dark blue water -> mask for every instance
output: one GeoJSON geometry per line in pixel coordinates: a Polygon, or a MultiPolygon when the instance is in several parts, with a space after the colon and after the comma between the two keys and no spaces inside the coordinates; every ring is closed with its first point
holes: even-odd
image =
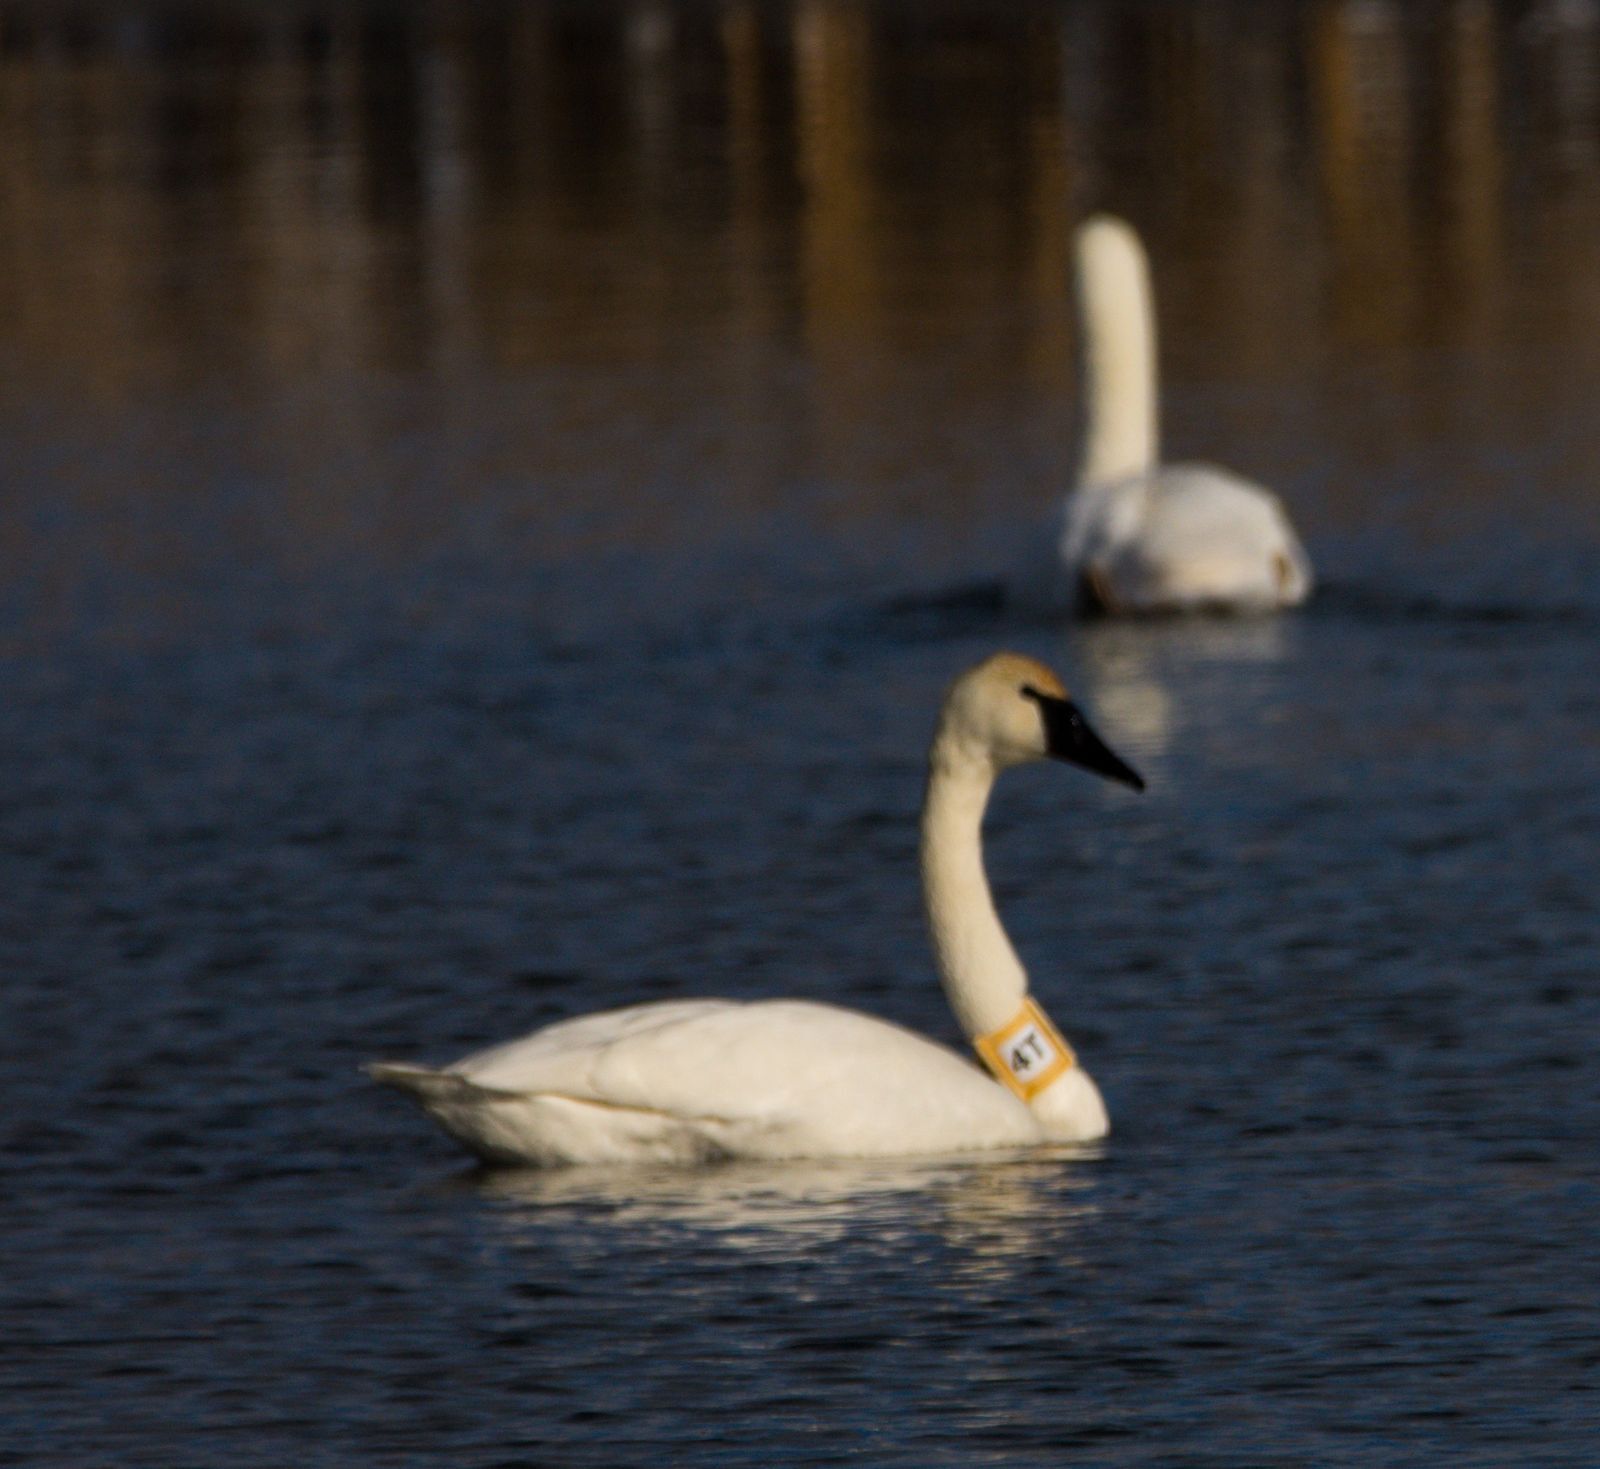
{"type": "Polygon", "coordinates": [[[1032,7],[1009,13],[820,5],[466,11],[0,10],[9,149],[0,343],[0,1075],[0,1464],[59,1465],[965,1464],[1590,1466],[1600,1442],[1599,908],[1593,874],[1600,813],[1599,365],[1580,303],[1600,298],[1596,34],[1559,7],[1444,5],[1424,23],[1388,7],[1032,7]],[[855,1005],[954,1041],[923,939],[914,856],[922,758],[943,684],[999,645],[1048,658],[1151,785],[1139,798],[1056,768],[1008,776],[990,818],[990,872],[1036,988],[1105,1089],[1115,1130],[1103,1148],[1022,1158],[486,1175],[357,1068],[377,1055],[439,1060],[577,1012],[680,994],[805,995],[855,1005]],[[1071,331],[1061,275],[1071,218],[1105,204],[1130,212],[1176,263],[1163,276],[1169,439],[1267,477],[1293,506],[1325,581],[1309,609],[1283,621],[1061,625],[1012,597],[1071,465],[1071,331]]]}

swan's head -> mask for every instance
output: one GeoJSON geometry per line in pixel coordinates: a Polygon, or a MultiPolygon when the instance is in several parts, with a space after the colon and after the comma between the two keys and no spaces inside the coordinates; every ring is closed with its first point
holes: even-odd
{"type": "Polygon", "coordinates": [[[1147,268],[1145,250],[1138,232],[1126,221],[1108,214],[1097,214],[1084,221],[1076,231],[1075,244],[1079,271],[1082,277],[1109,276],[1119,273],[1143,273],[1147,268]]]}
{"type": "Polygon", "coordinates": [[[933,750],[933,759],[985,764],[994,771],[1041,758],[1060,759],[1142,791],[1145,782],[1092,731],[1056,674],[1037,660],[1014,653],[997,653],[956,679],[946,697],[933,750]]]}

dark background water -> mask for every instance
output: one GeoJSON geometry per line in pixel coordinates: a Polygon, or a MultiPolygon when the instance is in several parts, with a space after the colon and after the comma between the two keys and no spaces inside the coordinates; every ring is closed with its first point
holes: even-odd
{"type": "Polygon", "coordinates": [[[0,1325],[0,1463],[66,1465],[739,1464],[1594,1464],[1600,1439],[1596,835],[1600,830],[1600,333],[1600,11],[1588,4],[731,4],[0,6],[0,1325]],[[922,753],[943,683],[1001,644],[1049,657],[1152,785],[1138,800],[1054,769],[1010,777],[991,818],[991,872],[1035,985],[1105,1088],[1116,1132],[1091,1155],[601,1174],[474,1174],[431,1127],[357,1074],[374,1055],[441,1059],[569,1013],[675,994],[816,995],[954,1038],[925,953],[913,860],[922,753]],[[1290,502],[1324,578],[1313,606],[1279,622],[1061,626],[1008,598],[1071,476],[1076,389],[1067,260],[1074,222],[1103,207],[1137,222],[1158,264],[1168,445],[1262,477],[1290,502]]]}

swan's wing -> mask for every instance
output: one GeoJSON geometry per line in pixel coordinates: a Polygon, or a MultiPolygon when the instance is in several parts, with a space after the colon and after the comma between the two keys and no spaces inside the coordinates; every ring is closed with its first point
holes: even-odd
{"type": "Polygon", "coordinates": [[[1202,462],[1164,465],[1152,474],[1150,492],[1145,509],[1145,535],[1163,531],[1189,539],[1223,535],[1239,538],[1266,551],[1275,550],[1290,527],[1280,499],[1265,486],[1223,468],[1202,462]]]}
{"type": "Polygon", "coordinates": [[[530,1034],[472,1054],[452,1064],[448,1070],[489,1088],[517,1093],[558,1090],[581,1094],[584,1078],[601,1057],[659,1031],[678,1032],[725,1010],[744,1008],[735,1001],[700,999],[640,1004],[559,1021],[530,1034]]]}
{"type": "Polygon", "coordinates": [[[1175,566],[1212,559],[1230,570],[1243,591],[1255,590],[1274,601],[1292,603],[1303,600],[1311,588],[1311,563],[1289,520],[1281,500],[1263,485],[1208,464],[1179,464],[1159,469],[1146,509],[1143,538],[1148,558],[1175,566]]]}

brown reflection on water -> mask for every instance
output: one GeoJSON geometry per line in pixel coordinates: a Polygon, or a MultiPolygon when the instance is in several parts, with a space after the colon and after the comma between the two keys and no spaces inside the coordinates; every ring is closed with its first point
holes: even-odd
{"type": "MultiPolygon", "coordinates": [[[[304,485],[307,522],[326,527],[350,474],[442,477],[462,496],[496,474],[536,478],[570,522],[584,503],[572,481],[638,455],[636,481],[667,473],[718,485],[717,515],[763,514],[808,469],[858,490],[825,515],[916,511],[937,479],[937,511],[965,525],[990,504],[995,437],[1041,503],[1070,473],[1073,369],[1068,260],[1072,224],[1096,207],[1126,212],[1146,233],[1158,263],[1167,379],[1210,394],[1172,422],[1176,443],[1279,478],[1347,449],[1353,472],[1488,421],[1533,439],[1600,385],[1600,40],[1592,7],[1465,0],[1421,9],[1373,0],[1288,5],[759,3],[635,4],[0,7],[0,405],[10,414],[132,412],[177,392],[207,391],[246,406],[245,455],[304,485]],[[407,427],[440,436],[433,453],[385,463],[407,427]],[[1292,402],[1317,437],[1285,424],[1292,402]]],[[[1357,525],[1372,507],[1342,481],[1306,513],[1312,524],[1357,525]]],[[[1570,431],[1561,485],[1586,483],[1600,455],[1595,433],[1570,431]]],[[[681,511],[643,496],[631,509],[632,533],[646,540],[681,511]]]]}

